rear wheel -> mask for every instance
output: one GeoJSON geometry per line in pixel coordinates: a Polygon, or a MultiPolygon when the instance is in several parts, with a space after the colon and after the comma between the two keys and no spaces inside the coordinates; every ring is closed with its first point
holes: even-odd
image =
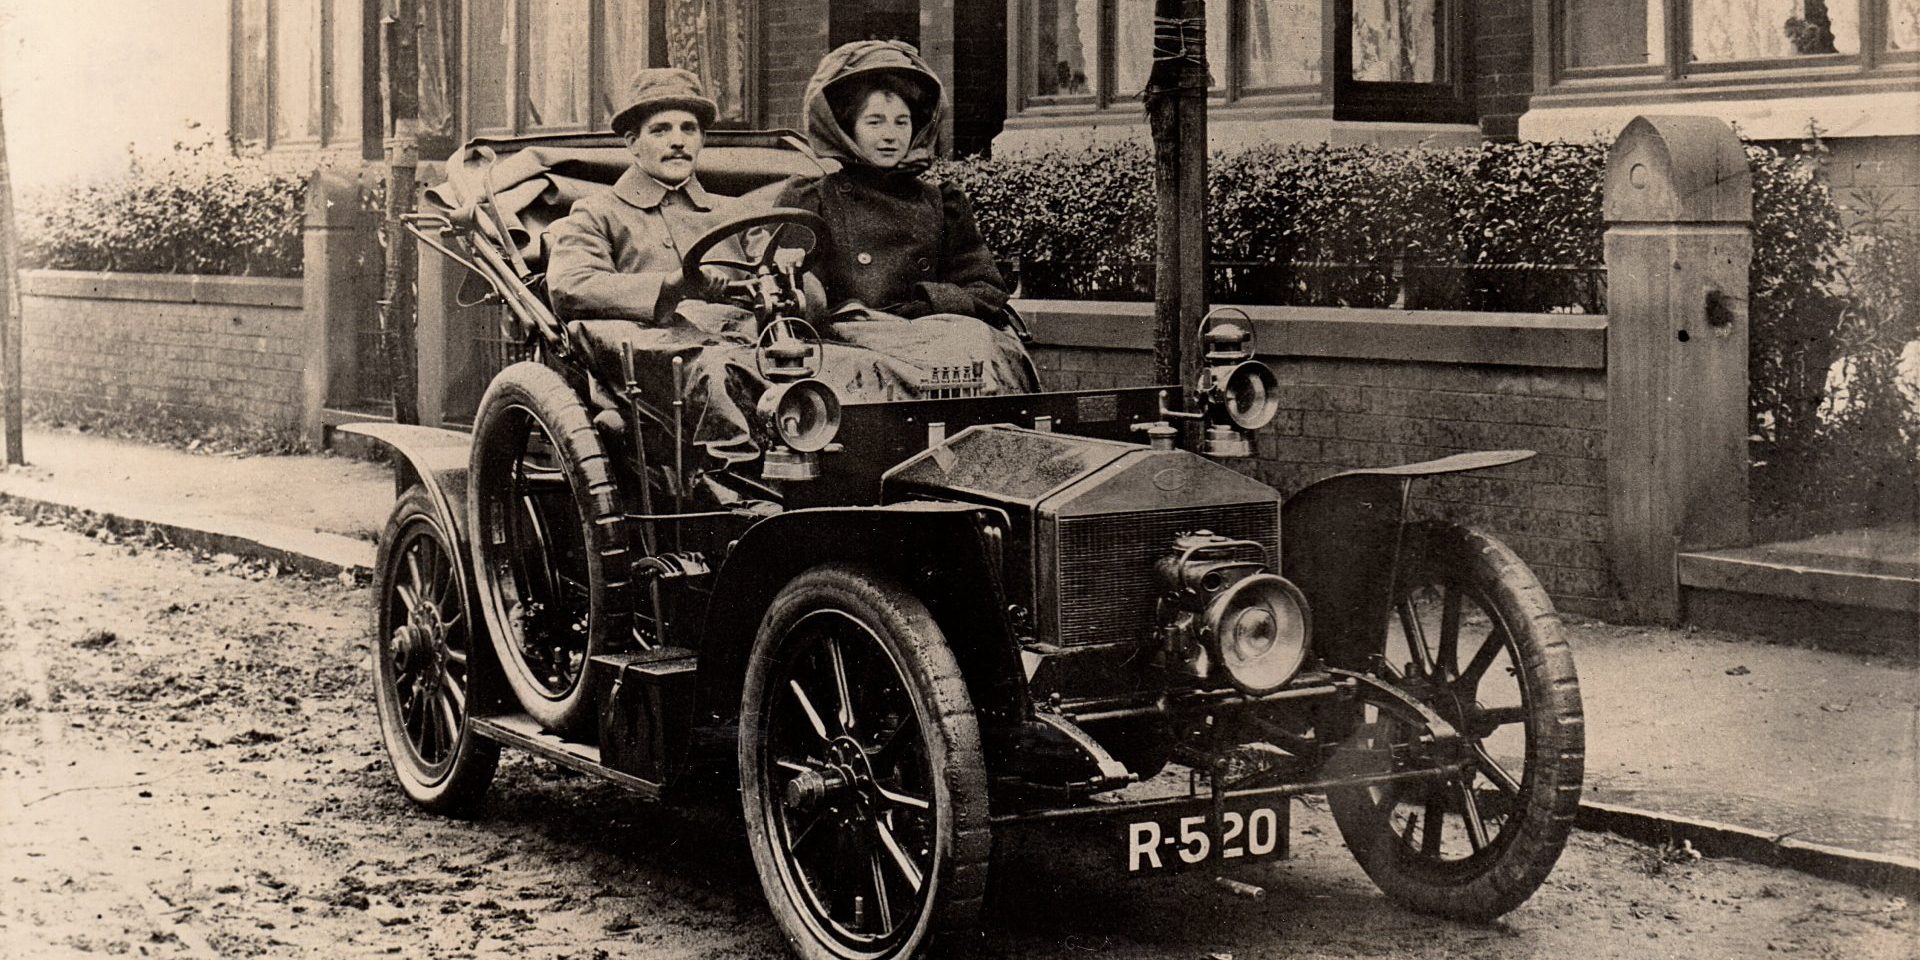
{"type": "Polygon", "coordinates": [[[924,604],[890,581],[860,568],[823,565],[796,578],[774,599],[756,639],[743,694],[739,755],[743,800],[753,858],[771,908],[797,953],[811,960],[868,960],[911,957],[933,934],[974,926],[984,894],[990,849],[988,798],[977,721],[958,666],[924,604]]]}
{"type": "Polygon", "coordinates": [[[593,727],[596,712],[585,683],[587,661],[629,637],[631,617],[630,556],[622,506],[607,455],[583,405],[560,374],[535,362],[508,366],[490,385],[476,417],[468,490],[473,553],[479,600],[506,678],[524,711],[549,730],[577,735],[593,727]]]}
{"type": "Polygon", "coordinates": [[[465,579],[450,533],[441,523],[425,490],[415,485],[399,499],[382,535],[376,568],[377,628],[374,657],[376,707],[388,756],[403,790],[416,803],[435,812],[455,814],[469,811],[481,799],[494,774],[499,754],[498,745],[471,732],[469,723],[476,664],[475,624],[470,610],[465,579]]]}
{"type": "MultiPolygon", "coordinates": [[[[1491,919],[1520,905],[1543,883],[1562,851],[1578,809],[1584,768],[1584,722],[1574,662],[1548,597],[1523,562],[1498,540],[1457,526],[1429,523],[1410,526],[1401,565],[1401,582],[1378,675],[1412,695],[1461,732],[1465,767],[1454,777],[1328,791],[1329,804],[1344,838],[1365,871],[1390,898],[1413,910],[1460,919],[1491,919]]],[[[1433,765],[1411,726],[1371,707],[1353,742],[1399,771],[1433,765]]]]}

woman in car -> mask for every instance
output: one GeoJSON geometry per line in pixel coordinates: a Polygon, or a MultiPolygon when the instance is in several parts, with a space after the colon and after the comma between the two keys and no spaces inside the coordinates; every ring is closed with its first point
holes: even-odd
{"type": "Polygon", "coordinates": [[[946,108],[941,84],[912,46],[894,41],[861,41],[840,46],[825,56],[808,86],[804,104],[806,134],[817,154],[839,161],[842,169],[817,179],[787,185],[777,204],[820,214],[828,227],[815,261],[828,293],[830,336],[907,364],[918,372],[923,394],[977,383],[984,394],[1035,390],[1031,362],[1018,338],[1005,329],[1004,310],[1010,292],[979,232],[966,195],[953,184],[922,177],[934,158],[946,108]]]}

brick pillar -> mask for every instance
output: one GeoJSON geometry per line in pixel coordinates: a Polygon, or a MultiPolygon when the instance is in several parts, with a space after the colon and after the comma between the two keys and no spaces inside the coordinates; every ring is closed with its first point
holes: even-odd
{"type": "Polygon", "coordinates": [[[324,444],[322,409],[332,400],[354,398],[359,376],[355,325],[373,305],[377,294],[378,273],[373,264],[376,247],[371,214],[361,202],[359,182],[349,173],[323,167],[309,178],[303,224],[303,322],[306,333],[302,377],[302,430],[316,448],[324,444]]]}
{"type": "Polygon", "coordinates": [[[1672,622],[1680,615],[1676,555],[1682,550],[1744,544],[1748,535],[1747,460],[1749,267],[1751,258],[1751,176],[1744,151],[1729,125],[1719,119],[1684,116],[1638,117],[1626,126],[1610,150],[1605,185],[1605,257],[1608,269],[1608,497],[1612,562],[1629,615],[1672,622]]]}

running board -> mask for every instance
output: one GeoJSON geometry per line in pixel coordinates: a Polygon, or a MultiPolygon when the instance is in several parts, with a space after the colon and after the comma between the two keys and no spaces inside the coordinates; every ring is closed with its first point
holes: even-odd
{"type": "Polygon", "coordinates": [[[523,713],[472,718],[471,731],[505,746],[524,750],[575,770],[608,780],[650,799],[659,798],[661,784],[608,767],[601,762],[601,751],[598,746],[570,741],[542,730],[535,720],[523,713]]]}

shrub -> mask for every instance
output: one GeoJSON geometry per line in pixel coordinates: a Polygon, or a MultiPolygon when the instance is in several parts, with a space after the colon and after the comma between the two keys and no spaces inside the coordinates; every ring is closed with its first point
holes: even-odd
{"type": "MultiPolygon", "coordinates": [[[[1604,296],[1586,280],[1603,261],[1605,145],[1502,143],[1455,150],[1387,150],[1369,146],[1265,145],[1212,157],[1208,182],[1212,297],[1215,301],[1375,307],[1393,305],[1515,310],[1604,309],[1604,296]]],[[[1919,375],[1920,245],[1911,226],[1885,211],[1869,215],[1851,241],[1819,169],[1819,142],[1794,154],[1749,143],[1755,209],[1749,311],[1753,495],[1761,519],[1803,514],[1811,504],[1836,504],[1834,519],[1910,514],[1920,481],[1914,396],[1919,375]]],[[[987,243],[1002,257],[1020,261],[1028,296],[1150,298],[1154,211],[1151,151],[1130,142],[1000,161],[971,159],[938,168],[969,191],[987,243]]]]}
{"type": "Polygon", "coordinates": [[[40,193],[25,200],[19,228],[24,266],[42,268],[243,276],[299,277],[302,272],[301,214],[310,162],[298,167],[285,160],[232,156],[208,142],[192,146],[177,144],[173,153],[154,161],[136,159],[126,175],[102,183],[82,184],[40,193]]]}

